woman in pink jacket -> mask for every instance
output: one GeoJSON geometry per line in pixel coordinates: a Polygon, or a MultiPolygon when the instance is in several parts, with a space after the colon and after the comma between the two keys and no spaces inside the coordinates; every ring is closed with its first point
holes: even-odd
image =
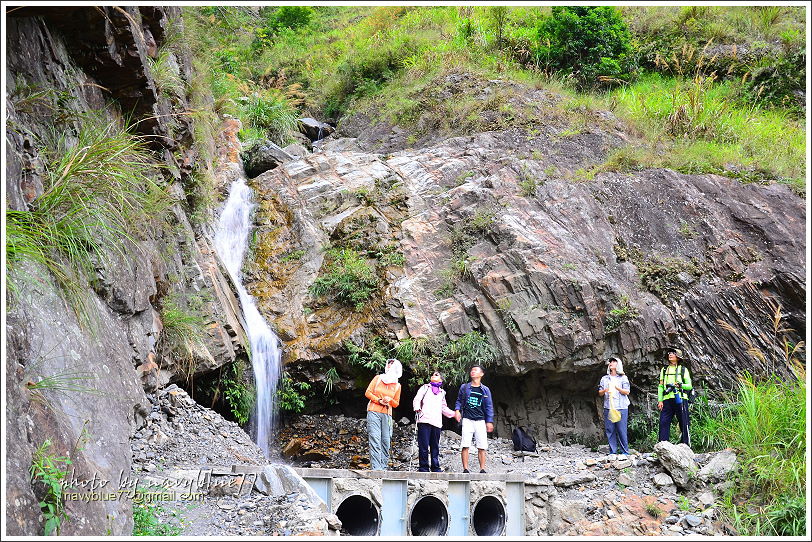
{"type": "Polygon", "coordinates": [[[418,472],[429,472],[429,461],[428,457],[429,447],[431,450],[431,472],[442,472],[439,462],[439,441],[442,429],[442,415],[450,418],[454,416],[454,412],[448,408],[446,401],[446,393],[442,388],[442,374],[438,371],[434,371],[430,378],[430,382],[420,387],[414,399],[413,406],[416,413],[418,447],[419,445],[419,467],[418,472]]]}

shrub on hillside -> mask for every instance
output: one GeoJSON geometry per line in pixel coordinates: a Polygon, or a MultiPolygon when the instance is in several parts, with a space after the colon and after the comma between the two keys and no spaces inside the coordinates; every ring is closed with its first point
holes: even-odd
{"type": "Polygon", "coordinates": [[[610,6],[587,7],[583,6],[569,7],[556,5],[552,10],[552,15],[542,20],[538,28],[539,43],[535,53],[540,65],[552,70],[571,74],[580,87],[596,87],[630,79],[635,67],[632,61],[633,46],[629,29],[617,10],[610,6]]]}
{"type": "Polygon", "coordinates": [[[275,143],[281,145],[286,145],[291,134],[295,130],[297,125],[298,113],[278,90],[271,89],[266,91],[252,93],[243,104],[243,112],[251,127],[261,130],[265,135],[275,143]]]}
{"type": "Polygon", "coordinates": [[[364,306],[372,297],[377,290],[379,284],[374,268],[354,250],[347,248],[342,249],[335,248],[327,250],[327,258],[328,262],[325,267],[325,272],[317,278],[309,290],[311,294],[318,297],[332,295],[336,301],[352,307],[357,311],[362,310],[364,306]]]}
{"type": "Polygon", "coordinates": [[[275,10],[268,18],[268,27],[276,30],[284,28],[296,29],[308,25],[312,18],[314,13],[313,8],[306,6],[299,6],[292,5],[288,6],[282,6],[275,10]]]}
{"type": "Polygon", "coordinates": [[[335,82],[327,92],[327,109],[326,113],[330,116],[339,114],[346,106],[352,96],[374,94],[382,84],[391,79],[403,66],[404,59],[418,52],[419,44],[415,39],[404,33],[397,33],[386,38],[376,38],[369,41],[366,47],[352,51],[337,65],[335,82]]]}
{"type": "Polygon", "coordinates": [[[806,52],[802,47],[776,58],[768,58],[762,62],[762,66],[752,70],[743,87],[744,98],[750,103],[763,104],[773,106],[786,107],[796,112],[801,112],[803,108],[803,91],[805,87],[806,75],[806,52]]]}
{"type": "Polygon", "coordinates": [[[254,40],[251,45],[254,50],[264,47],[272,46],[275,39],[286,32],[291,32],[309,25],[313,17],[314,13],[313,8],[305,6],[281,6],[273,11],[265,18],[266,22],[264,26],[257,27],[254,32],[254,40]]]}

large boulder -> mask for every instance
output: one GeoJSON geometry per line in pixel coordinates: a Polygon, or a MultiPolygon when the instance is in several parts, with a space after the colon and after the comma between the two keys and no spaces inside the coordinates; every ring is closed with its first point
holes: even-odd
{"type": "Polygon", "coordinates": [[[292,493],[306,495],[309,500],[326,511],[326,505],[309,484],[288,465],[282,464],[271,464],[266,466],[263,470],[257,477],[254,484],[255,489],[262,494],[272,496],[280,496],[292,493]]]}
{"type": "Polygon", "coordinates": [[[554,483],[555,486],[564,487],[571,487],[571,486],[589,483],[596,479],[595,475],[588,471],[585,470],[574,473],[561,475],[555,478],[554,483]]]}
{"type": "Polygon", "coordinates": [[[312,141],[317,141],[326,137],[334,132],[336,129],[332,126],[312,118],[299,118],[298,123],[300,132],[304,134],[312,141]]]}
{"type": "Polygon", "coordinates": [[[687,175],[664,169],[599,174],[593,179],[573,183],[570,176],[605,160],[600,151],[618,144],[618,138],[598,129],[573,140],[542,136],[531,141],[512,133],[488,133],[450,139],[437,146],[404,150],[391,155],[357,151],[356,143],[341,139],[324,144],[319,151],[267,172],[256,178],[258,237],[263,258],[246,267],[247,284],[261,311],[282,334],[291,372],[301,378],[318,378],[326,366],[346,363],[345,341],[357,343],[370,333],[391,338],[459,338],[472,330],[484,334],[500,354],[488,372],[488,384],[497,401],[496,432],[509,435],[513,425],[525,425],[543,441],[558,441],[573,436],[601,438],[600,419],[594,404],[594,388],[605,368],[601,361],[607,353],[619,353],[628,364],[630,378],[638,387],[653,389],[667,346],[677,343],[683,347],[692,375],[718,389],[734,384],[742,366],[753,366],[736,337],[717,326],[718,318],[753,332],[754,346],[768,352],[769,295],[780,297],[791,328],[804,330],[804,202],[785,185],[758,186],[710,175],[687,175]],[[331,296],[312,297],[310,287],[329,267],[320,245],[350,246],[368,257],[382,282],[374,300],[362,312],[335,302],[331,296]],[[389,249],[403,257],[393,266],[373,255],[389,249]],[[452,267],[464,259],[464,274],[452,267]]]}
{"type": "Polygon", "coordinates": [[[737,469],[738,465],[737,457],[735,453],[732,449],[728,448],[715,454],[705,466],[700,469],[698,476],[701,480],[708,482],[714,482],[723,481],[727,479],[731,473],[737,469]]]}
{"type": "Polygon", "coordinates": [[[277,167],[281,164],[296,158],[272,142],[267,141],[257,142],[244,152],[241,157],[243,161],[246,175],[250,178],[254,178],[263,173],[277,167]]]}
{"type": "Polygon", "coordinates": [[[698,472],[698,467],[695,461],[695,455],[688,445],[682,443],[675,445],[666,441],[662,441],[655,445],[654,450],[657,454],[658,458],[665,469],[671,477],[676,485],[683,488],[687,487],[696,476],[698,472]]]}

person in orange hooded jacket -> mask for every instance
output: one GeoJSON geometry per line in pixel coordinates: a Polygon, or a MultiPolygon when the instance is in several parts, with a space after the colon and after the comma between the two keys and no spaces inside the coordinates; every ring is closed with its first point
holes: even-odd
{"type": "Polygon", "coordinates": [[[402,365],[398,360],[391,358],[387,360],[384,373],[375,376],[368,386],[365,395],[369,400],[367,408],[367,424],[371,469],[376,470],[387,470],[389,462],[389,452],[393,425],[392,416],[392,409],[397,407],[400,401],[401,387],[398,380],[402,374],[402,365]]]}

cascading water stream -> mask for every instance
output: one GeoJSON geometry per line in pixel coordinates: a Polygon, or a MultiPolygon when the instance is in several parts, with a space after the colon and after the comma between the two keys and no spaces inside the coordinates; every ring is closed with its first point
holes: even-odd
{"type": "Polygon", "coordinates": [[[251,231],[251,213],[255,205],[252,200],[252,191],[247,185],[245,180],[241,178],[233,182],[224,208],[219,219],[214,240],[215,249],[222,260],[236,286],[244,315],[256,388],[256,404],[251,421],[251,435],[268,458],[275,419],[274,398],[281,371],[281,356],[280,341],[260,314],[254,300],[242,284],[241,270],[251,231]]]}

